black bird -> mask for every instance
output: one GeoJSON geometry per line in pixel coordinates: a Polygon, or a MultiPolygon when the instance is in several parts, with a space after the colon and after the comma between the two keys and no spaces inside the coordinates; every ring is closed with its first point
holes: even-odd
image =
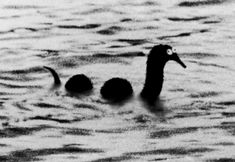
{"type": "MultiPolygon", "coordinates": [[[[153,47],[150,52],[147,59],[146,76],[144,86],[140,94],[142,98],[150,103],[154,103],[159,95],[162,89],[162,86],[164,78],[164,67],[167,62],[171,60],[173,60],[180,64],[182,67],[186,68],[186,66],[180,59],[175,51],[172,47],[168,45],[164,45],[160,44],[153,47]]],[[[101,88],[100,92],[103,97],[103,98],[116,101],[118,100],[122,100],[131,96],[132,96],[133,92],[132,86],[131,86],[130,82],[125,79],[121,78],[112,78],[104,83],[104,84],[101,88]]]]}
{"type": "MultiPolygon", "coordinates": [[[[86,75],[82,74],[79,74],[75,75],[70,78],[69,79],[66,83],[65,86],[66,90],[71,91],[69,92],[80,93],[87,92],[93,89],[93,85],[91,81],[86,75]]],[[[50,71],[54,78],[54,81],[55,85],[60,85],[61,83],[60,79],[58,75],[55,70],[49,67],[45,66],[42,66],[46,69],[50,71]]]]}

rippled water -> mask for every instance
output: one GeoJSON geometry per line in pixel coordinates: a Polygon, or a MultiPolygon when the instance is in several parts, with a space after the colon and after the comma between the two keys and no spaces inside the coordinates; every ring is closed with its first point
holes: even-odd
{"type": "Polygon", "coordinates": [[[174,0],[162,1],[138,0],[134,1],[128,0],[88,0],[84,1],[68,0],[45,1],[33,0],[9,1],[0,1],[0,121],[1,125],[0,134],[0,161],[90,161],[94,162],[113,161],[199,161],[214,162],[235,161],[235,63],[235,4],[233,0],[174,0]],[[165,80],[159,102],[156,107],[145,106],[137,96],[142,88],[145,76],[146,55],[153,46],[160,43],[170,45],[176,48],[180,56],[187,66],[186,70],[174,62],[169,62],[165,69],[165,80]],[[127,102],[113,105],[102,99],[99,93],[100,88],[105,81],[114,76],[127,78],[132,84],[136,95],[127,102]],[[84,73],[92,79],[95,89],[91,94],[80,96],[75,96],[65,91],[64,86],[58,87],[53,87],[53,79],[47,70],[41,67],[45,65],[52,67],[59,73],[64,84],[70,76],[79,73],[84,73]]]}

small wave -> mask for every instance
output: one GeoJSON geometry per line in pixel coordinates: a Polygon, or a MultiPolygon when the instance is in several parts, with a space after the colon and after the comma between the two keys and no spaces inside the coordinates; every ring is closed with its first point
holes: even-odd
{"type": "Polygon", "coordinates": [[[177,128],[166,130],[161,130],[154,132],[153,132],[150,134],[150,138],[155,138],[153,139],[160,138],[169,138],[169,137],[177,135],[177,134],[181,134],[192,133],[198,130],[200,128],[196,127],[187,127],[183,128],[177,128]]]}
{"type": "Polygon", "coordinates": [[[213,97],[218,96],[222,94],[221,92],[209,91],[205,91],[207,92],[202,92],[194,93],[189,95],[190,98],[200,98],[213,97]]]}
{"type": "Polygon", "coordinates": [[[59,28],[66,29],[93,29],[97,28],[101,26],[100,24],[88,24],[84,25],[80,25],[82,26],[74,25],[60,25],[56,26],[59,28]]]}
{"type": "Polygon", "coordinates": [[[138,57],[147,56],[142,52],[127,52],[129,53],[124,53],[116,54],[115,57],[138,57]]]}
{"type": "MultiPolygon", "coordinates": [[[[10,75],[12,74],[7,72],[9,71],[5,71],[0,73],[2,73],[2,77],[0,74],[0,80],[4,80],[5,82],[14,81],[20,82],[21,81],[30,81],[36,79],[31,76],[23,75],[18,76],[20,75],[10,75]]],[[[30,85],[29,83],[28,85],[30,85]]],[[[32,84],[31,86],[33,86],[32,84]]],[[[24,83],[25,85],[25,82],[24,83]]]]}
{"type": "Polygon", "coordinates": [[[165,149],[149,150],[150,151],[137,152],[127,153],[127,155],[139,156],[154,155],[164,154],[173,155],[185,155],[196,154],[201,153],[214,151],[214,149],[207,148],[203,147],[199,148],[189,148],[178,147],[174,148],[165,149]]]}
{"type": "Polygon", "coordinates": [[[234,162],[235,160],[234,158],[218,158],[216,159],[211,159],[205,161],[207,162],[234,162]]]}
{"type": "Polygon", "coordinates": [[[37,54],[35,55],[41,58],[45,58],[59,56],[59,55],[61,51],[59,50],[45,49],[43,49],[39,50],[43,52],[44,53],[37,54]]]}
{"type": "Polygon", "coordinates": [[[117,128],[115,129],[111,129],[101,130],[97,130],[94,132],[99,133],[112,134],[121,134],[129,130],[126,128],[117,128]]]}
{"type": "Polygon", "coordinates": [[[112,55],[108,54],[95,54],[91,56],[95,57],[138,57],[147,56],[142,52],[130,52],[126,53],[121,53],[112,55]]]}
{"type": "Polygon", "coordinates": [[[3,7],[6,9],[14,9],[18,10],[33,9],[37,9],[44,8],[42,6],[30,5],[7,5],[3,7]]]}
{"type": "Polygon", "coordinates": [[[163,39],[171,38],[178,37],[187,37],[191,35],[193,33],[189,32],[186,32],[178,34],[174,35],[171,35],[158,37],[158,39],[162,40],[163,39]]]}
{"type": "Polygon", "coordinates": [[[235,105],[235,101],[225,101],[223,102],[219,102],[215,104],[226,106],[230,106],[235,105]]]}
{"type": "Polygon", "coordinates": [[[222,112],[222,115],[226,117],[235,117],[235,112],[222,112]]]}
{"type": "Polygon", "coordinates": [[[220,142],[213,145],[217,145],[226,146],[231,146],[235,145],[233,142],[220,142]]]}
{"type": "Polygon", "coordinates": [[[43,35],[31,36],[27,36],[23,35],[21,36],[11,36],[4,38],[0,38],[0,41],[6,41],[17,40],[21,40],[36,39],[41,39],[46,37],[49,35],[43,35]]]}
{"type": "Polygon", "coordinates": [[[183,7],[194,7],[208,5],[216,5],[221,4],[227,1],[228,0],[200,0],[198,1],[185,1],[178,4],[178,6],[183,7]]]}
{"type": "Polygon", "coordinates": [[[120,22],[128,22],[135,21],[133,19],[129,18],[123,18],[125,19],[121,19],[120,22]]]}
{"type": "Polygon", "coordinates": [[[146,127],[142,125],[138,125],[136,126],[125,127],[119,128],[104,129],[95,130],[96,133],[100,133],[111,134],[121,134],[126,132],[139,130],[143,128],[144,127],[146,127]]]}
{"type": "MultiPolygon", "coordinates": [[[[6,147],[9,146],[5,144],[1,144],[0,142],[0,147],[6,147]]],[[[1,161],[1,157],[0,159],[1,161]]]]}
{"type": "Polygon", "coordinates": [[[129,44],[133,46],[140,45],[142,45],[148,42],[146,39],[119,39],[116,41],[120,42],[124,42],[129,44]]]}
{"type": "Polygon", "coordinates": [[[219,20],[206,20],[208,21],[204,21],[203,24],[216,24],[222,22],[219,20]]]}
{"type": "Polygon", "coordinates": [[[198,30],[195,32],[202,33],[209,32],[211,30],[207,29],[200,29],[202,30],[198,30]]]}
{"type": "Polygon", "coordinates": [[[206,63],[198,61],[194,61],[191,60],[187,62],[195,63],[201,66],[210,66],[224,69],[229,69],[229,67],[217,64],[213,63],[206,63]]]}
{"type": "Polygon", "coordinates": [[[129,160],[134,161],[136,159],[138,159],[133,156],[127,155],[123,155],[121,156],[110,157],[104,158],[102,158],[95,160],[89,162],[116,162],[127,161],[131,161],[129,160]]]}
{"type": "Polygon", "coordinates": [[[115,33],[125,30],[121,27],[117,26],[110,26],[112,27],[108,27],[108,28],[97,31],[97,33],[104,35],[110,35],[117,34],[115,33]]]}
{"type": "Polygon", "coordinates": [[[184,53],[180,55],[183,56],[190,58],[199,59],[214,58],[219,56],[219,55],[211,53],[202,53],[199,52],[195,53],[186,53],[188,54],[184,53]]]}
{"type": "Polygon", "coordinates": [[[35,132],[41,131],[42,130],[47,129],[50,127],[43,125],[35,127],[7,127],[1,130],[0,131],[0,138],[12,138],[25,135],[30,135],[35,132]]]}
{"type": "Polygon", "coordinates": [[[79,103],[81,104],[74,104],[74,106],[73,107],[81,109],[87,109],[96,111],[104,113],[104,111],[103,111],[94,105],[92,105],[84,103],[79,103]]]}
{"type": "Polygon", "coordinates": [[[62,106],[54,104],[51,104],[42,102],[40,103],[40,102],[32,105],[40,108],[62,108],[62,106]]]}
{"type": "Polygon", "coordinates": [[[152,121],[152,118],[148,115],[139,115],[133,118],[136,123],[142,123],[143,124],[148,123],[152,121]]]}
{"type": "MultiPolygon", "coordinates": [[[[197,117],[205,115],[209,115],[209,113],[201,112],[186,112],[182,113],[179,113],[175,114],[172,118],[186,118],[197,117]]],[[[202,106],[198,108],[200,108],[201,109],[205,107],[203,106],[202,106]]],[[[209,107],[206,108],[209,109],[209,107]]]]}
{"type": "Polygon", "coordinates": [[[7,31],[0,31],[0,34],[16,33],[19,31],[24,31],[37,32],[39,29],[28,27],[19,27],[21,28],[17,28],[11,29],[7,31]]]}
{"type": "Polygon", "coordinates": [[[15,107],[19,108],[19,110],[28,111],[32,111],[32,110],[26,107],[23,102],[18,102],[12,105],[17,106],[15,107]]]}
{"type": "Polygon", "coordinates": [[[173,17],[169,17],[168,19],[172,21],[196,21],[201,20],[209,18],[205,16],[197,16],[195,17],[187,18],[173,17]]]}
{"type": "Polygon", "coordinates": [[[0,156],[0,161],[38,161],[43,159],[43,156],[55,155],[60,154],[60,155],[62,154],[81,153],[103,153],[103,151],[99,149],[88,148],[84,148],[68,146],[64,145],[63,147],[59,148],[49,148],[33,150],[32,149],[28,149],[16,151],[11,152],[9,155],[6,155],[0,156]]]}
{"type": "Polygon", "coordinates": [[[17,88],[17,89],[24,88],[30,89],[33,88],[41,88],[41,86],[35,85],[20,85],[16,84],[2,83],[0,81],[0,86],[3,86],[9,88],[14,88],[12,89],[17,88]]]}
{"type": "Polygon", "coordinates": [[[36,73],[40,73],[44,72],[44,69],[40,67],[29,67],[31,68],[20,69],[16,70],[4,71],[4,73],[17,74],[17,75],[20,74],[27,74],[31,73],[35,74],[36,73]]]}
{"type": "Polygon", "coordinates": [[[19,15],[13,15],[11,16],[0,16],[0,19],[7,19],[5,20],[9,19],[18,18],[21,16],[19,15]]]}
{"type": "Polygon", "coordinates": [[[159,5],[159,3],[155,1],[151,0],[147,0],[143,2],[141,1],[124,1],[120,4],[122,5],[125,6],[123,5],[128,6],[132,6],[130,7],[137,6],[135,7],[142,6],[140,7],[146,6],[146,7],[150,6],[154,6],[159,5]]]}
{"type": "Polygon", "coordinates": [[[119,15],[124,14],[124,12],[115,10],[110,8],[104,7],[102,8],[97,8],[82,12],[77,12],[73,14],[77,14],[88,15],[92,14],[105,13],[109,13],[118,14],[119,15]]]}
{"type": "Polygon", "coordinates": [[[153,6],[158,5],[160,4],[154,1],[147,1],[143,3],[142,3],[141,7],[142,5],[147,6],[153,6]]]}
{"type": "Polygon", "coordinates": [[[121,45],[111,45],[107,48],[115,49],[113,48],[122,48],[126,46],[121,45]]]}
{"type": "Polygon", "coordinates": [[[226,68],[227,70],[228,67],[216,64],[212,63],[203,63],[202,62],[198,63],[199,65],[204,66],[211,66],[221,68],[226,68]]]}
{"type": "Polygon", "coordinates": [[[209,30],[207,29],[202,29],[198,30],[195,30],[191,32],[185,32],[174,35],[171,35],[161,36],[157,38],[161,40],[164,39],[172,38],[183,37],[187,37],[192,35],[193,34],[202,33],[209,32],[209,30]]]}
{"type": "Polygon", "coordinates": [[[10,119],[6,116],[4,116],[0,115],[0,120],[7,120],[10,119]]]}
{"type": "Polygon", "coordinates": [[[216,24],[222,22],[223,20],[221,17],[217,16],[212,16],[207,19],[201,22],[204,24],[216,24]]]}
{"type": "Polygon", "coordinates": [[[180,88],[173,88],[175,89],[171,89],[168,91],[175,92],[184,92],[184,89],[180,88]]]}
{"type": "Polygon", "coordinates": [[[60,119],[52,117],[52,115],[49,115],[45,116],[40,116],[30,117],[29,120],[41,120],[52,121],[65,124],[70,123],[77,121],[81,121],[80,120],[76,120],[72,119],[74,120],[64,119],[60,119]]]}
{"type": "Polygon", "coordinates": [[[24,120],[36,120],[47,121],[51,121],[63,124],[67,124],[74,123],[86,120],[91,120],[98,119],[102,117],[102,115],[96,115],[98,114],[93,115],[83,116],[80,115],[75,117],[71,119],[62,118],[54,117],[53,115],[49,114],[44,116],[39,115],[32,117],[30,117],[27,119],[24,120]]]}
{"type": "Polygon", "coordinates": [[[92,130],[77,128],[68,128],[67,130],[63,131],[63,134],[68,135],[85,136],[91,136],[93,131],[92,130]]]}
{"type": "Polygon", "coordinates": [[[65,124],[71,123],[83,120],[84,119],[79,118],[75,119],[68,120],[70,119],[61,119],[53,117],[51,116],[53,115],[48,115],[44,116],[38,116],[27,118],[30,120],[39,120],[52,121],[65,124]]]}
{"type": "Polygon", "coordinates": [[[233,121],[230,121],[226,122],[222,122],[220,126],[218,128],[222,129],[226,131],[233,136],[235,136],[235,127],[234,129],[235,122],[233,121]]]}
{"type": "Polygon", "coordinates": [[[23,27],[25,28],[16,28],[9,31],[14,32],[16,32],[18,30],[25,30],[29,31],[34,32],[38,31],[38,29],[27,27],[23,27]]]}

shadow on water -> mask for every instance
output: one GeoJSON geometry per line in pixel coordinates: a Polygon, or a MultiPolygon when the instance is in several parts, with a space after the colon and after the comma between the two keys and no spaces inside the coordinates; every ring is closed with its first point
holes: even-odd
{"type": "Polygon", "coordinates": [[[89,97],[93,92],[93,90],[89,91],[86,91],[82,93],[78,93],[70,91],[66,91],[66,94],[71,97],[74,97],[78,99],[85,97],[89,97]]]}
{"type": "Polygon", "coordinates": [[[160,98],[156,98],[158,99],[155,101],[146,100],[142,98],[139,97],[139,98],[141,102],[141,103],[145,109],[146,109],[151,113],[157,116],[165,117],[163,116],[165,116],[165,112],[166,108],[163,102],[160,98]]]}
{"type": "Polygon", "coordinates": [[[52,83],[49,88],[50,91],[54,91],[59,89],[61,86],[61,84],[56,84],[52,83]]]}
{"type": "Polygon", "coordinates": [[[133,100],[133,95],[129,96],[125,98],[118,100],[109,100],[105,103],[108,104],[109,104],[116,108],[117,107],[123,106],[132,100],[133,100]]]}
{"type": "Polygon", "coordinates": [[[162,100],[158,97],[155,101],[151,100],[145,99],[141,97],[142,98],[139,98],[142,102],[144,106],[144,107],[148,108],[152,112],[159,111],[157,112],[162,111],[164,110],[164,106],[162,100]]]}

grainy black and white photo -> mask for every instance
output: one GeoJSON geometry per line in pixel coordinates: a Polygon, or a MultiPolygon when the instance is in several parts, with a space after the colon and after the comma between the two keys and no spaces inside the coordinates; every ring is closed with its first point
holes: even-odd
{"type": "Polygon", "coordinates": [[[230,0],[0,0],[0,162],[159,162],[235,162],[235,0],[230,0]]]}

